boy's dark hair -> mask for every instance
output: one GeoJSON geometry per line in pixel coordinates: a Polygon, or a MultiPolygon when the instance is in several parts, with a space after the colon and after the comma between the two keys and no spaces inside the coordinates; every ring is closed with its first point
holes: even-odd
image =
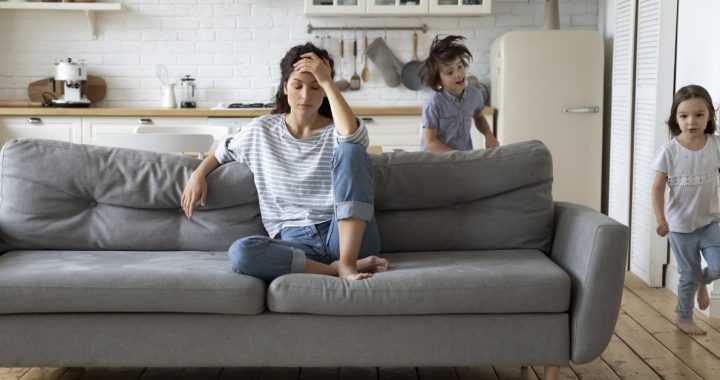
{"type": "Polygon", "coordinates": [[[442,39],[437,36],[433,39],[428,56],[420,70],[420,77],[425,85],[436,91],[441,91],[440,68],[440,63],[450,63],[459,58],[464,66],[468,67],[469,62],[473,59],[472,55],[469,50],[462,42],[466,38],[458,35],[450,35],[442,39]]]}
{"type": "Polygon", "coordinates": [[[678,90],[674,96],[670,116],[667,122],[670,134],[673,136],[679,136],[682,132],[677,122],[677,110],[680,103],[693,98],[700,98],[704,100],[708,109],[708,121],[704,133],[709,134],[715,134],[717,128],[715,119],[716,113],[712,103],[711,97],[704,87],[697,85],[688,85],[678,90]]]}
{"type": "MultiPolygon", "coordinates": [[[[282,59],[280,63],[280,67],[281,79],[275,97],[275,107],[271,112],[272,114],[287,113],[292,110],[288,103],[287,96],[284,92],[284,88],[287,84],[290,76],[294,71],[294,63],[300,60],[302,55],[310,52],[314,53],[321,59],[325,59],[328,61],[331,71],[330,75],[332,80],[335,76],[334,61],[330,56],[327,50],[319,48],[313,44],[308,42],[302,45],[297,45],[291,48],[282,59]]],[[[332,119],[332,114],[327,96],[325,97],[318,112],[322,115],[332,119]]]]}

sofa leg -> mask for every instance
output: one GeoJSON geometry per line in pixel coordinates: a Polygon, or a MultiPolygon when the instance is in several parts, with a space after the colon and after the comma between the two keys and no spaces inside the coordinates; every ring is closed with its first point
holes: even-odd
{"type": "Polygon", "coordinates": [[[544,369],[544,380],[558,380],[559,376],[559,367],[557,366],[545,366],[544,369]]]}

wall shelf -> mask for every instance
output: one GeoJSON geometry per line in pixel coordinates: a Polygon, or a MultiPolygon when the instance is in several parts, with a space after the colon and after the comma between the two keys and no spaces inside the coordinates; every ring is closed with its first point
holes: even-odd
{"type": "Polygon", "coordinates": [[[95,16],[94,12],[99,11],[118,11],[122,10],[122,4],[118,3],[64,3],[34,2],[4,2],[0,4],[0,10],[6,9],[11,10],[30,10],[69,11],[84,11],[89,26],[94,39],[98,38],[97,37],[95,29],[95,16]]]}

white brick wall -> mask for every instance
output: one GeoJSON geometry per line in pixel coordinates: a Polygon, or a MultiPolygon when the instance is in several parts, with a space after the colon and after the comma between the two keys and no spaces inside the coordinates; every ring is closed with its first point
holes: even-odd
{"type": "MultiPolygon", "coordinates": [[[[289,47],[309,40],[319,44],[319,40],[306,33],[309,22],[316,26],[405,26],[428,24],[428,33],[419,35],[419,55],[422,60],[435,34],[460,34],[465,36],[475,59],[470,68],[471,73],[488,83],[489,69],[488,51],[493,39],[511,30],[540,28],[543,23],[544,0],[493,0],[493,14],[474,17],[446,17],[308,18],[303,15],[303,1],[297,0],[114,0],[123,3],[123,12],[96,12],[97,41],[92,39],[83,12],[0,10],[0,100],[27,100],[27,84],[33,81],[52,76],[55,59],[69,58],[86,60],[89,74],[102,76],[108,84],[107,98],[100,105],[114,107],[159,107],[161,96],[159,81],[155,77],[155,64],[165,64],[174,80],[188,73],[196,78],[200,92],[200,107],[211,107],[220,102],[246,102],[269,101],[271,87],[279,78],[278,62],[289,47]]],[[[415,92],[402,87],[386,88],[375,66],[370,62],[370,82],[362,84],[360,91],[344,93],[352,106],[421,105],[430,90],[415,92]]],[[[560,28],[598,30],[598,0],[560,0],[560,28]]],[[[411,31],[368,32],[369,41],[381,35],[400,59],[407,62],[411,55],[411,31]]],[[[352,76],[352,64],[347,55],[351,45],[346,43],[345,80],[352,76]]],[[[325,45],[333,55],[337,55],[337,31],[325,45]]],[[[352,38],[352,32],[346,32],[345,38],[352,38]]],[[[358,73],[362,62],[358,56],[358,73]]]]}

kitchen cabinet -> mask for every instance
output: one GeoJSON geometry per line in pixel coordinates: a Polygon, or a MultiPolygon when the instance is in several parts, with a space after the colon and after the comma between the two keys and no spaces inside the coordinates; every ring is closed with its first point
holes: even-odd
{"type": "MultiPolygon", "coordinates": [[[[419,115],[390,116],[386,115],[361,115],[360,117],[363,121],[368,129],[369,137],[371,146],[380,146],[383,152],[390,152],[398,150],[407,151],[418,151],[420,147],[420,143],[422,134],[422,117],[419,115]]],[[[485,141],[483,136],[473,124],[471,131],[471,138],[474,149],[483,149],[485,146],[485,141]]],[[[489,115],[485,115],[492,131],[493,128],[493,118],[489,115]]]]}
{"type": "Polygon", "coordinates": [[[77,143],[81,143],[81,117],[49,116],[10,116],[6,117],[0,117],[0,144],[3,144],[9,140],[20,138],[32,138],[49,139],[77,143]]]}
{"type": "Polygon", "coordinates": [[[207,117],[114,117],[101,116],[97,117],[82,117],[82,129],[81,142],[88,145],[92,140],[93,136],[101,134],[121,134],[126,133],[131,134],[135,133],[135,129],[139,126],[175,127],[186,126],[196,126],[207,125],[207,117]]]}
{"type": "Polygon", "coordinates": [[[122,9],[122,4],[118,3],[90,3],[86,2],[82,3],[48,2],[5,2],[0,4],[0,10],[4,9],[11,10],[30,10],[73,11],[84,11],[92,35],[96,40],[95,23],[95,11],[118,11],[122,9]]]}
{"type": "Polygon", "coordinates": [[[309,16],[343,16],[354,15],[377,16],[385,15],[396,16],[441,15],[472,15],[487,14],[491,12],[491,0],[305,0],[305,14],[309,16]]]}
{"type": "Polygon", "coordinates": [[[429,14],[438,15],[466,15],[489,14],[491,11],[491,4],[492,0],[429,0],[429,14]]]}
{"type": "Polygon", "coordinates": [[[415,151],[419,150],[421,127],[421,116],[360,116],[367,127],[371,146],[381,146],[383,152],[391,152],[395,150],[411,151],[415,151]]]}
{"type": "Polygon", "coordinates": [[[367,14],[378,15],[423,15],[428,14],[428,2],[431,0],[367,0],[367,14]]]}
{"type": "Polygon", "coordinates": [[[333,15],[361,15],[366,13],[366,0],[305,0],[305,5],[304,10],[306,15],[315,15],[320,16],[324,15],[328,16],[333,15]]]}

